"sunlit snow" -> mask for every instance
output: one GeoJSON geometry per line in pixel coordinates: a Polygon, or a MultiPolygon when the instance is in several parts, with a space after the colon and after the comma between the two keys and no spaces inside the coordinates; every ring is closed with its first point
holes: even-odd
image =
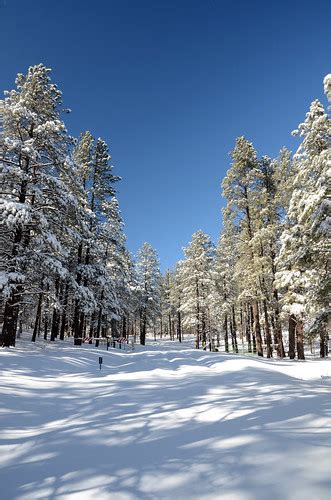
{"type": "Polygon", "coordinates": [[[1,430],[0,439],[1,499],[37,499],[41,498],[84,499],[230,499],[234,500],[277,499],[330,499],[331,433],[331,364],[330,360],[280,361],[205,352],[192,349],[189,341],[180,347],[177,343],[165,341],[161,344],[149,342],[146,348],[139,348],[134,352],[106,351],[89,345],[75,348],[68,343],[64,345],[36,344],[33,351],[27,342],[19,342],[18,348],[0,351],[1,430]],[[98,364],[98,356],[103,355],[102,371],[98,364]]]}

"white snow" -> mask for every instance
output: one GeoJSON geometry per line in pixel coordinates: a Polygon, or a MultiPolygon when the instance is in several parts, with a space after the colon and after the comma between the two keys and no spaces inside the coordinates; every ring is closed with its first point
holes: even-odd
{"type": "Polygon", "coordinates": [[[0,426],[0,469],[1,499],[130,499],[200,499],[251,500],[262,499],[325,500],[330,498],[331,434],[331,360],[280,361],[197,351],[188,342],[181,346],[174,342],[152,343],[133,352],[107,351],[88,345],[76,348],[68,343],[30,345],[27,341],[19,341],[17,349],[0,350],[0,426]],[[103,355],[102,371],[98,364],[98,356],[103,355]]]}

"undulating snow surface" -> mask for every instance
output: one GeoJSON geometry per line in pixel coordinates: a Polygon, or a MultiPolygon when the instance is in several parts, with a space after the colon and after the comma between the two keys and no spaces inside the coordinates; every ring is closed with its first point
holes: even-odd
{"type": "Polygon", "coordinates": [[[180,347],[172,342],[152,343],[134,352],[106,351],[89,345],[75,348],[71,344],[35,345],[22,341],[16,349],[0,350],[0,383],[1,399],[0,422],[0,469],[1,499],[124,499],[237,499],[244,500],[267,499],[321,500],[330,498],[331,484],[331,364],[329,360],[304,362],[274,361],[193,350],[189,343],[180,347]],[[103,355],[103,367],[99,372],[98,356],[103,355]]]}

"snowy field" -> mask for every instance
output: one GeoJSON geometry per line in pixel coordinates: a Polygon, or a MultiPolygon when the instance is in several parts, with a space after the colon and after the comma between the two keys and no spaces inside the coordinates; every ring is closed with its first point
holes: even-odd
{"type": "Polygon", "coordinates": [[[0,385],[1,399],[0,468],[1,500],[18,499],[175,499],[282,500],[330,500],[331,482],[331,360],[297,361],[277,361],[196,351],[188,344],[182,346],[166,341],[161,344],[152,343],[132,353],[94,348],[88,345],[74,348],[71,344],[45,345],[20,341],[17,349],[0,350],[0,385]],[[103,367],[99,372],[98,356],[103,355],[103,367]]]}

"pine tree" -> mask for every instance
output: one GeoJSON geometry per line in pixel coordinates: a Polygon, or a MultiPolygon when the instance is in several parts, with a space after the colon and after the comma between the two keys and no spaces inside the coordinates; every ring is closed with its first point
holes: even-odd
{"type": "Polygon", "coordinates": [[[160,314],[160,278],[159,261],[156,252],[150,244],[145,242],[138,253],[136,265],[137,279],[137,289],[139,300],[140,339],[140,344],[145,345],[148,326],[155,326],[157,319],[160,314]]]}
{"type": "Polygon", "coordinates": [[[205,348],[208,339],[211,343],[210,334],[211,334],[209,324],[211,295],[213,283],[212,271],[212,267],[214,255],[214,247],[209,236],[200,230],[192,235],[192,240],[184,250],[185,258],[180,265],[180,280],[183,294],[180,309],[183,314],[183,326],[195,330],[196,338],[196,347],[199,348],[201,341],[205,348]]]}
{"type": "Polygon", "coordinates": [[[227,200],[227,208],[223,212],[227,224],[231,223],[239,229],[237,246],[238,252],[237,272],[242,275],[240,297],[243,302],[251,304],[253,312],[254,330],[258,355],[263,357],[263,351],[260,320],[259,303],[261,297],[259,269],[257,262],[258,257],[255,238],[257,216],[259,205],[260,192],[257,188],[261,180],[261,174],[259,170],[257,157],[253,145],[243,137],[239,137],[231,154],[233,163],[222,183],[224,196],[227,200]]]}
{"type": "Polygon", "coordinates": [[[51,272],[59,278],[67,273],[63,265],[67,249],[61,245],[59,215],[65,221],[69,215],[70,211],[75,212],[76,200],[71,194],[68,186],[74,182],[74,174],[70,157],[71,140],[60,117],[62,96],[56,85],[50,82],[50,70],[41,64],[30,68],[26,76],[19,74],[16,80],[16,89],[6,93],[6,97],[1,105],[2,132],[1,141],[2,151],[1,158],[2,196],[0,201],[1,213],[1,237],[9,243],[4,251],[4,270],[1,281],[3,294],[5,298],[3,330],[3,343],[8,346],[15,344],[16,329],[23,296],[29,286],[29,275],[33,266],[42,262],[45,273],[51,272]]]}
{"type": "Polygon", "coordinates": [[[305,120],[295,132],[303,138],[294,159],[295,165],[295,176],[293,180],[293,190],[287,215],[287,220],[281,238],[281,246],[278,261],[279,271],[277,275],[278,285],[283,291],[282,301],[284,310],[288,313],[291,333],[295,329],[297,341],[298,359],[304,359],[303,337],[304,323],[308,326],[313,323],[314,331],[319,330],[321,337],[321,355],[324,355],[326,321],[328,316],[328,296],[330,287],[328,263],[330,255],[330,248],[328,244],[328,234],[329,230],[328,217],[328,173],[330,161],[330,141],[331,136],[330,121],[321,103],[316,99],[312,104],[305,120]]]}

